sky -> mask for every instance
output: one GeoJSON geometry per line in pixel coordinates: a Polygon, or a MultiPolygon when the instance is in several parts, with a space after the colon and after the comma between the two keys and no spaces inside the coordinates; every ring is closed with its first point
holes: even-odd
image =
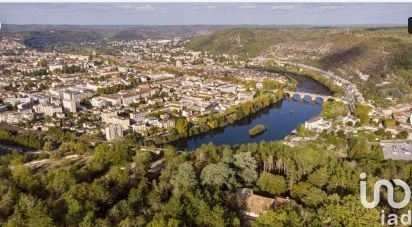
{"type": "Polygon", "coordinates": [[[401,3],[397,4],[391,3],[13,3],[0,3],[0,22],[4,24],[61,24],[84,25],[196,25],[200,24],[221,25],[322,25],[365,25],[369,24],[382,25],[406,25],[408,17],[412,16],[412,3],[401,3]]]}

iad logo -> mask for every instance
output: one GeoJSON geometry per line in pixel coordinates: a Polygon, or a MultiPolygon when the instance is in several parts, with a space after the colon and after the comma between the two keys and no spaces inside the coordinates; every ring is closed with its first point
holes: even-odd
{"type": "MultiPolygon", "coordinates": [[[[405,207],[410,202],[411,193],[409,185],[403,181],[399,179],[392,179],[393,183],[398,186],[402,187],[404,191],[405,195],[401,202],[394,202],[394,191],[393,184],[388,180],[383,179],[379,180],[374,184],[373,193],[373,201],[371,202],[367,201],[366,173],[361,173],[360,176],[361,179],[360,184],[360,198],[362,205],[366,208],[375,208],[379,204],[380,200],[380,191],[382,186],[386,187],[388,203],[391,207],[395,209],[399,209],[405,207]]],[[[382,209],[380,219],[382,225],[387,225],[391,226],[400,224],[405,225],[412,225],[412,214],[411,209],[406,213],[399,215],[395,213],[391,214],[386,214],[382,209]]]]}
{"type": "Polygon", "coordinates": [[[367,191],[366,187],[366,173],[361,173],[360,176],[361,179],[360,184],[360,198],[362,205],[366,208],[375,208],[379,204],[380,200],[380,190],[382,186],[386,187],[387,191],[388,203],[391,207],[395,209],[399,209],[404,207],[410,202],[411,193],[409,185],[405,182],[399,179],[392,179],[395,185],[402,187],[405,193],[404,199],[400,202],[395,202],[393,196],[394,191],[392,183],[388,180],[382,179],[377,181],[374,186],[373,191],[373,202],[368,202],[366,196],[367,191]]]}

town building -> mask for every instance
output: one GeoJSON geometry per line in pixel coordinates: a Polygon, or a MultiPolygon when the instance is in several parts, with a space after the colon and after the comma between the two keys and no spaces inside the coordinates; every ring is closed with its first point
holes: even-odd
{"type": "Polygon", "coordinates": [[[49,105],[40,104],[38,105],[33,106],[34,111],[37,113],[42,113],[48,116],[53,116],[58,113],[62,113],[63,112],[63,108],[61,106],[49,105]]]}
{"type": "Polygon", "coordinates": [[[246,188],[241,188],[237,190],[236,194],[239,199],[241,203],[241,210],[243,214],[247,216],[252,218],[256,218],[263,214],[269,210],[285,204],[290,200],[287,198],[276,197],[275,199],[257,195],[254,194],[252,189],[246,188]]]}
{"type": "Polygon", "coordinates": [[[123,137],[123,130],[121,125],[115,124],[111,124],[107,126],[106,125],[105,131],[106,139],[109,141],[111,141],[115,139],[123,137]]]}
{"type": "Polygon", "coordinates": [[[68,112],[72,112],[73,113],[77,112],[77,105],[75,100],[63,100],[62,102],[64,111],[68,112]]]}
{"type": "Polygon", "coordinates": [[[315,117],[305,122],[304,126],[306,127],[304,128],[313,131],[317,131],[315,132],[320,133],[325,130],[328,131],[332,126],[331,122],[327,121],[326,121],[321,117],[315,117]]]}

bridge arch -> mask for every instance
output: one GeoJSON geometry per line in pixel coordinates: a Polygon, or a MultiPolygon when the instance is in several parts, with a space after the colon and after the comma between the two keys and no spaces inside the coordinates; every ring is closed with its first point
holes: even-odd
{"type": "Polygon", "coordinates": [[[332,97],[329,97],[325,100],[328,102],[332,102],[336,101],[336,99],[332,97]]]}
{"type": "Polygon", "coordinates": [[[309,103],[311,103],[315,100],[314,99],[311,95],[307,95],[307,94],[303,96],[302,101],[309,103]]]}
{"type": "Polygon", "coordinates": [[[324,98],[320,97],[316,97],[314,101],[315,103],[320,104],[321,104],[322,106],[323,102],[325,102],[324,98]]]}
{"type": "Polygon", "coordinates": [[[302,101],[308,103],[323,104],[321,103],[326,102],[339,101],[343,99],[327,95],[316,94],[303,92],[293,91],[284,91],[284,96],[288,98],[288,99],[292,99],[296,101],[302,101]]]}

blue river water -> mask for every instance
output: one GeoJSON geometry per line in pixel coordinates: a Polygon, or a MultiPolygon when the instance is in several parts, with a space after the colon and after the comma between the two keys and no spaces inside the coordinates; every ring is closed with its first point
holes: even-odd
{"type": "MultiPolygon", "coordinates": [[[[238,145],[244,143],[250,143],[263,141],[280,140],[289,134],[299,125],[319,114],[321,110],[321,104],[308,103],[299,101],[295,101],[292,99],[284,99],[264,109],[235,123],[224,128],[216,129],[204,134],[191,137],[175,142],[174,145],[180,150],[194,150],[203,144],[211,142],[216,145],[221,145],[225,144],[232,145],[238,145]],[[253,137],[249,135],[248,130],[258,124],[264,124],[268,129],[263,133],[253,137]]],[[[312,79],[304,77],[298,77],[294,76],[293,78],[298,81],[297,91],[321,94],[330,94],[329,90],[325,87],[312,79]]]]}

